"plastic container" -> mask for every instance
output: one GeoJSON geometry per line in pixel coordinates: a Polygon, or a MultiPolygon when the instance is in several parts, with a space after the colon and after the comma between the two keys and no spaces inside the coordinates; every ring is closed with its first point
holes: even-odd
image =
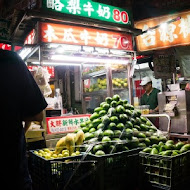
{"type": "Polygon", "coordinates": [[[98,190],[116,190],[114,189],[120,190],[127,189],[134,190],[137,188],[139,179],[138,178],[138,162],[139,164],[138,159],[139,158],[138,153],[143,149],[141,148],[138,148],[134,149],[121,152],[111,154],[107,154],[102,156],[98,156],[91,154],[88,155],[86,159],[89,160],[93,160],[97,161],[96,168],[97,166],[97,175],[98,179],[95,180],[98,181],[98,190]]]}
{"type": "Polygon", "coordinates": [[[32,151],[31,149],[29,156],[29,164],[30,172],[33,182],[33,189],[36,190],[76,190],[93,189],[90,187],[96,187],[95,180],[96,168],[95,170],[96,163],[95,165],[96,162],[91,160],[85,161],[86,160],[81,160],[83,155],[76,156],[72,157],[59,158],[51,160],[48,160],[35,154],[33,149],[32,151]]]}
{"type": "Polygon", "coordinates": [[[140,182],[143,189],[164,189],[171,190],[184,189],[181,187],[185,187],[186,183],[190,181],[190,151],[174,156],[170,156],[152,155],[147,153],[141,152],[139,152],[140,174],[141,177],[140,182]]]}

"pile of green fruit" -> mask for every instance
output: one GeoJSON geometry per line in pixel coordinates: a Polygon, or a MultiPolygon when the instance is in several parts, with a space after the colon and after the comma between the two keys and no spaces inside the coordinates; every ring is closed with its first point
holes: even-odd
{"type": "Polygon", "coordinates": [[[84,144],[97,144],[93,146],[90,152],[96,155],[100,155],[109,154],[111,149],[111,152],[117,152],[122,150],[126,150],[141,147],[146,147],[151,145],[155,143],[159,143],[161,141],[166,142],[166,137],[162,136],[156,134],[157,128],[145,117],[141,116],[141,112],[137,110],[130,104],[129,104],[127,100],[122,100],[117,94],[112,97],[107,97],[104,102],[100,103],[100,106],[94,109],[94,113],[90,116],[90,120],[83,122],[80,126],[84,133],[85,137],[84,144]]]}
{"type": "Polygon", "coordinates": [[[167,140],[165,143],[161,142],[160,142],[157,144],[153,144],[153,145],[142,150],[142,152],[153,154],[156,154],[164,156],[175,156],[182,153],[187,152],[189,149],[190,151],[190,145],[189,143],[185,143],[181,141],[180,141],[175,144],[173,140],[167,140]]]}

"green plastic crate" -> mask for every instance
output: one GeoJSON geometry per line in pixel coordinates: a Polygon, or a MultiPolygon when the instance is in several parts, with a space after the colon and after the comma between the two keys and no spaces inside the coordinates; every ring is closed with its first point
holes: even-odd
{"type": "Polygon", "coordinates": [[[189,180],[190,182],[190,151],[174,156],[169,156],[153,155],[148,153],[144,153],[143,151],[139,152],[140,174],[141,178],[140,180],[141,186],[145,189],[150,188],[157,189],[167,189],[165,190],[181,189],[189,180]]]}

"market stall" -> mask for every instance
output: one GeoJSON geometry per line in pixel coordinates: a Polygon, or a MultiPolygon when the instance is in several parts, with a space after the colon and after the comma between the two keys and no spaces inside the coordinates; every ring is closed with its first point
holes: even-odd
{"type": "MultiPolygon", "coordinates": [[[[135,23],[135,27],[143,30],[143,34],[137,37],[137,47],[139,52],[152,55],[152,59],[154,70],[154,75],[156,79],[162,79],[162,93],[158,94],[159,112],[160,114],[167,113],[171,118],[171,136],[179,138],[189,139],[189,121],[190,117],[189,112],[189,102],[188,104],[189,91],[185,87],[189,80],[190,75],[188,73],[188,65],[187,61],[189,56],[189,33],[186,29],[190,12],[189,10],[177,13],[149,19],[139,21],[135,23]]],[[[167,118],[160,118],[159,120],[160,130],[167,130],[167,118]]]]}
{"type": "MultiPolygon", "coordinates": [[[[53,139],[58,138],[64,134],[75,130],[79,126],[80,122],[75,125],[71,122],[69,126],[70,130],[64,125],[63,118],[65,116],[72,121],[75,119],[72,115],[74,111],[71,106],[72,96],[74,96],[75,101],[79,101],[82,108],[82,114],[91,114],[96,107],[107,97],[118,93],[123,99],[127,99],[131,103],[133,102],[132,81],[131,77],[133,73],[133,68],[136,62],[136,54],[133,48],[133,37],[141,31],[132,27],[132,20],[130,11],[108,5],[92,2],[80,1],[80,11],[74,14],[74,8],[71,7],[67,1],[63,1],[56,4],[50,4],[44,0],[41,6],[37,8],[40,8],[41,14],[36,11],[28,11],[23,18],[22,22],[26,24],[33,23],[34,26],[28,34],[24,42],[24,46],[19,54],[31,69],[33,73],[36,65],[42,68],[54,67],[55,77],[47,82],[53,86],[54,97],[49,97],[50,94],[46,93],[47,101],[51,103],[51,98],[57,98],[55,90],[60,88],[60,101],[62,104],[59,108],[54,106],[45,110],[45,118],[44,125],[46,137],[48,144],[53,146],[49,139],[53,139]],[[74,73],[73,89],[75,93],[71,95],[72,90],[70,78],[71,72],[70,71],[72,66],[74,73]],[[66,114],[63,99],[66,99],[69,113],[66,114]],[[59,75],[65,75],[65,78],[59,78],[59,75]],[[61,19],[60,15],[65,15],[64,19],[61,19]],[[88,18],[88,23],[84,22],[88,18]],[[54,131],[52,125],[56,128],[54,131]],[[76,23],[73,18],[77,19],[76,23]]],[[[15,38],[21,32],[17,26],[18,31],[15,34],[15,38]]],[[[84,120],[87,115],[81,116],[84,120]]],[[[48,89],[43,86],[43,91],[48,89]]]]}

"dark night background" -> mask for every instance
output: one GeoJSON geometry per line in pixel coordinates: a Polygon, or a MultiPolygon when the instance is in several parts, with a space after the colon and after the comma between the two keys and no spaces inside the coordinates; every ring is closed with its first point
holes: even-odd
{"type": "MultiPolygon", "coordinates": [[[[129,8],[132,10],[134,21],[140,20],[143,19],[162,15],[167,14],[174,13],[180,11],[185,10],[190,8],[190,0],[92,0],[94,1],[124,8],[129,8]]],[[[28,4],[29,1],[31,5],[35,3],[36,2],[41,2],[38,0],[0,0],[0,17],[7,18],[11,18],[12,13],[14,8],[19,9],[23,9],[27,8],[28,4]]]]}

